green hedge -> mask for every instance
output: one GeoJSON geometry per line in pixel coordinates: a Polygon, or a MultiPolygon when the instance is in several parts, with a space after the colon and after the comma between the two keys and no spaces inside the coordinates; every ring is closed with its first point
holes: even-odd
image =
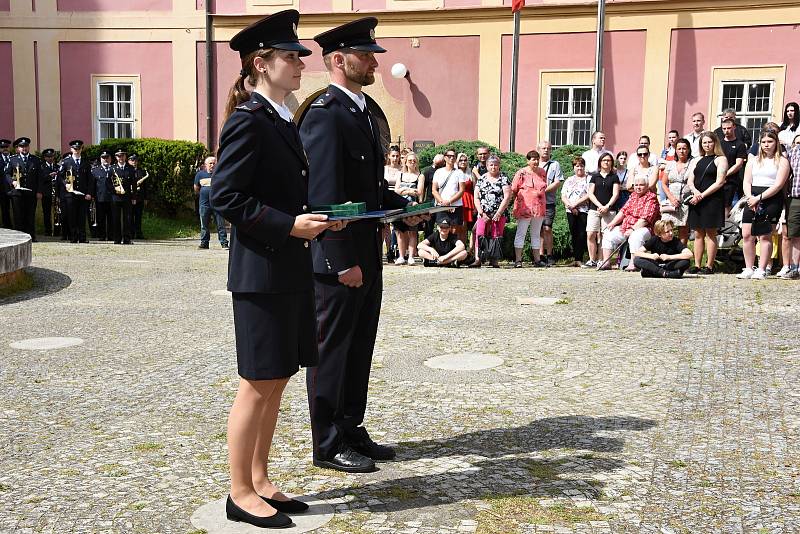
{"type": "Polygon", "coordinates": [[[97,145],[88,145],[84,147],[84,155],[92,159],[98,158],[101,151],[105,149],[113,153],[116,149],[121,148],[129,153],[136,152],[139,156],[139,166],[150,173],[150,200],[154,205],[155,210],[169,216],[174,216],[192,204],[192,186],[195,173],[207,154],[206,147],[200,143],[186,141],[151,138],[140,138],[138,139],[106,139],[97,145]]]}
{"type": "MultiPolygon", "coordinates": [[[[484,146],[488,147],[491,153],[499,155],[501,159],[501,172],[512,178],[516,171],[527,164],[524,154],[512,152],[501,153],[495,146],[479,141],[455,140],[444,144],[423,149],[418,155],[419,162],[421,168],[430,165],[435,155],[450,150],[466,153],[470,159],[470,166],[474,166],[477,161],[475,154],[478,147],[484,146]]],[[[565,209],[561,201],[559,192],[557,196],[557,211],[553,229],[553,252],[555,257],[560,259],[572,257],[570,238],[565,209]]],[[[571,145],[566,145],[553,151],[552,159],[559,162],[565,178],[572,176],[572,161],[574,157],[579,156],[585,151],[586,147],[571,145]]],[[[514,258],[513,241],[517,226],[513,218],[506,226],[504,233],[503,248],[505,257],[510,260],[514,258]]],[[[529,261],[531,258],[529,242],[526,242],[522,258],[529,261]]]]}

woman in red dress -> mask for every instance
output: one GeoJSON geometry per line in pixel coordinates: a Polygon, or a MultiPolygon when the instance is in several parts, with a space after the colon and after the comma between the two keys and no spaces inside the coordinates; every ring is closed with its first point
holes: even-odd
{"type": "Polygon", "coordinates": [[[457,154],[456,164],[457,168],[463,172],[466,178],[465,182],[465,190],[462,196],[463,208],[463,235],[457,236],[465,243],[467,243],[467,232],[473,227],[476,220],[476,210],[473,190],[474,188],[473,176],[469,168],[469,161],[468,156],[464,153],[457,154]]]}

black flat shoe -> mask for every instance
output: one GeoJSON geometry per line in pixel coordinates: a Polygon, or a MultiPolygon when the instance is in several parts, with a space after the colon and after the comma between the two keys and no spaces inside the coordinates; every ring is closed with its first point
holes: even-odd
{"type": "Polygon", "coordinates": [[[393,460],[396,455],[394,449],[388,446],[378,444],[371,439],[365,428],[359,426],[346,436],[345,441],[354,451],[375,461],[382,461],[393,460]]]}
{"type": "Polygon", "coordinates": [[[264,528],[286,528],[293,525],[292,519],[278,510],[274,515],[265,517],[263,516],[255,516],[243,510],[235,504],[229,495],[226,502],[226,514],[228,520],[250,524],[257,527],[264,528]]]}
{"type": "Polygon", "coordinates": [[[291,513],[301,513],[307,511],[309,508],[308,504],[295,499],[291,499],[288,501],[282,501],[265,497],[260,497],[268,504],[280,512],[288,514],[291,513]]]}
{"type": "Polygon", "coordinates": [[[376,467],[373,460],[357,452],[347,445],[341,445],[338,453],[332,459],[327,459],[313,458],[313,464],[318,467],[340,471],[354,473],[367,473],[376,471],[376,467]]]}
{"type": "Polygon", "coordinates": [[[688,274],[697,274],[700,272],[700,268],[696,266],[691,266],[687,271],[688,274]]]}

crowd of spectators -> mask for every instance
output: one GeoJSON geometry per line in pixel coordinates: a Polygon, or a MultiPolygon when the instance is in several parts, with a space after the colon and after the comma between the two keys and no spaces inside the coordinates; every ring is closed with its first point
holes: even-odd
{"type": "Polygon", "coordinates": [[[558,195],[564,206],[573,256],[570,266],[607,270],[615,268],[649,277],[678,278],[687,273],[714,274],[721,232],[740,232],[745,266],[738,279],[762,279],[770,275],[774,237],[780,235],[781,278],[797,279],[800,257],[800,107],[794,102],[785,105],[782,124],[768,122],[754,141],[748,129],[737,123],[734,109],[725,110],[716,131],[707,130],[702,112],[690,116],[691,130],[681,137],[679,130],[670,130],[660,151],[651,150],[651,137],[642,134],[635,151],[613,153],[606,148],[606,134],[594,131],[589,149],[572,161],[572,171],[567,178],[558,161],[551,159],[552,145],[544,140],[526,154],[527,163],[510,178],[501,171],[500,159],[486,147],[479,147],[475,154],[476,164],[470,168],[469,155],[451,150],[436,155],[431,166],[419,171],[416,153],[394,149],[388,155],[385,178],[396,191],[412,201],[434,201],[437,205],[453,207],[419,228],[406,228],[401,223],[394,226],[399,246],[394,264],[414,264],[414,251],[429,265],[481,267],[485,263],[499,267],[504,229],[509,219],[517,223],[513,243],[515,268],[522,267],[526,239],[530,244],[530,257],[533,267],[553,266],[553,230],[558,195]],[[415,246],[419,230],[424,232],[425,240],[415,246]]]}

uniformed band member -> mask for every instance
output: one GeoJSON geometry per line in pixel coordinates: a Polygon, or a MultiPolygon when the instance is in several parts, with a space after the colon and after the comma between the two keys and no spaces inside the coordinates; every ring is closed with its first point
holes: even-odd
{"type": "Polygon", "coordinates": [[[285,96],[299,88],[304,56],[311,53],[297,40],[298,11],[288,9],[261,20],[239,32],[230,42],[231,48],[239,52],[243,67],[230,92],[211,191],[211,204],[232,224],[227,289],[232,292],[239,386],[228,420],[228,440],[231,488],[226,504],[227,518],[263,527],[285,527],[293,523],[286,513],[301,513],[309,508],[302,502],[289,499],[268,479],[267,462],[282,393],[289,378],[301,367],[317,364],[316,329],[309,241],[331,226],[325,216],[306,213],[309,166],[294,122],[284,103],[285,96]]]}
{"type": "Polygon", "coordinates": [[[133,153],[128,156],[128,163],[133,169],[133,189],[132,216],[131,226],[133,236],[138,239],[144,239],[142,231],[142,219],[144,206],[147,199],[150,183],[150,178],[148,173],[143,169],[139,167],[139,159],[138,154],[133,153]]]}
{"type": "Polygon", "coordinates": [[[37,198],[41,198],[40,188],[41,170],[41,162],[38,157],[30,154],[30,139],[26,137],[20,137],[13,142],[18,153],[11,157],[5,168],[5,178],[7,194],[10,198],[15,230],[21,231],[29,234],[33,242],[37,242],[35,231],[35,212],[37,198]]]}
{"type": "Polygon", "coordinates": [[[95,198],[96,238],[102,241],[110,240],[114,234],[114,227],[112,221],[112,179],[111,154],[108,150],[103,150],[100,155],[100,164],[92,169],[92,174],[95,182],[96,194],[95,198]]]}
{"type": "Polygon", "coordinates": [[[55,150],[51,148],[47,148],[41,153],[44,160],[41,164],[39,181],[40,185],[41,201],[45,234],[49,236],[53,236],[53,207],[54,195],[57,179],[58,167],[55,161],[55,150]]]}
{"type": "MultiPolygon", "coordinates": [[[[380,312],[382,292],[382,228],[373,220],[354,222],[337,235],[327,232],[312,246],[319,339],[319,365],[308,370],[307,376],[315,465],[350,472],[367,472],[375,470],[374,460],[388,460],[395,456],[394,449],[374,443],[362,425],[366,409],[369,374],[380,312]]],[[[312,103],[301,125],[300,132],[313,172],[309,181],[309,200],[312,206],[365,201],[367,211],[405,207],[407,201],[389,189],[383,177],[384,148],[380,142],[378,124],[371,116],[361,89],[374,82],[375,54],[386,51],[375,42],[374,34],[377,18],[360,19],[317,35],[314,39],[322,48],[324,61],[332,82],[319,99],[312,103]]]]}
{"type": "Polygon", "coordinates": [[[5,169],[11,157],[10,153],[11,141],[7,139],[0,139],[0,222],[2,226],[9,229],[13,228],[12,222],[10,200],[7,194],[7,189],[5,177],[5,169]]]}
{"type": "Polygon", "coordinates": [[[109,187],[112,199],[111,207],[112,211],[113,238],[115,244],[132,244],[131,211],[132,204],[135,200],[133,196],[134,178],[134,169],[127,162],[127,154],[124,149],[120,148],[115,151],[116,163],[112,165],[109,187]]]}
{"type": "MultiPolygon", "coordinates": [[[[68,222],[68,232],[72,243],[88,243],[86,232],[86,216],[88,208],[88,203],[92,200],[95,190],[95,184],[90,172],[91,168],[88,158],[82,157],[83,140],[74,140],[69,142],[70,154],[61,161],[58,177],[58,186],[59,194],[62,204],[62,214],[66,211],[68,222]]],[[[62,225],[62,240],[64,230],[62,225]]]]}

